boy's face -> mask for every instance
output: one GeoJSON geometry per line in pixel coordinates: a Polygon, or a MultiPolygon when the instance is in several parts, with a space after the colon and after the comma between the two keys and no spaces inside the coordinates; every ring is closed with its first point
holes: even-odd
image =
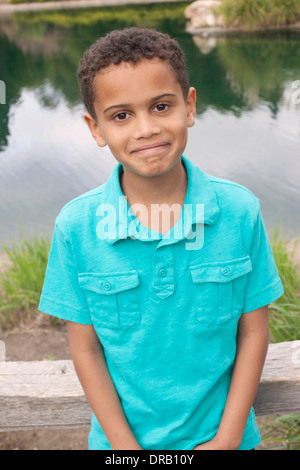
{"type": "Polygon", "coordinates": [[[135,66],[124,62],[119,65],[112,65],[99,73],[94,80],[94,89],[96,98],[94,106],[97,117],[97,122],[88,113],[84,116],[92,134],[99,146],[108,145],[113,155],[124,166],[124,172],[129,171],[138,175],[146,177],[164,174],[174,167],[180,160],[187,141],[187,128],[193,126],[196,109],[196,93],[194,88],[190,88],[186,101],[184,98],[181,87],[170,66],[159,59],[142,60],[135,66]]]}

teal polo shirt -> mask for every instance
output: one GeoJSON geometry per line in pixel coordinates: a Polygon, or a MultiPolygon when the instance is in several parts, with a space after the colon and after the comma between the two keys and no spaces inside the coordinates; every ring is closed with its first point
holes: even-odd
{"type": "MultiPolygon", "coordinates": [[[[120,398],[123,409],[134,435],[143,449],[160,450],[191,450],[198,444],[212,439],[218,430],[230,385],[236,350],[236,338],[238,322],[243,313],[252,311],[273,302],[283,294],[283,288],[276,267],[262,218],[258,199],[247,189],[236,183],[207,175],[183,155],[182,162],[186,169],[188,184],[185,202],[180,218],[174,227],[164,236],[143,226],[132,212],[121,190],[119,177],[124,168],[118,164],[105,184],[75,199],[65,206],[57,217],[39,310],[63,319],[83,324],[92,324],[103,347],[108,369],[120,398]]],[[[252,408],[239,449],[251,449],[259,444],[260,438],[252,408]]],[[[89,449],[111,449],[109,444],[94,414],[89,439],[89,449]]]]}

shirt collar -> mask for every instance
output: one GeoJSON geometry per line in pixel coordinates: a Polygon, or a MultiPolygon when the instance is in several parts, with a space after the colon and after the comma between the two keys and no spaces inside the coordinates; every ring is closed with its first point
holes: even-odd
{"type": "Polygon", "coordinates": [[[197,211],[193,211],[192,223],[196,223],[201,222],[205,224],[212,225],[219,219],[220,211],[214,186],[207,174],[203,172],[200,168],[184,156],[182,156],[182,160],[186,168],[188,177],[188,183],[187,192],[184,205],[190,205],[194,207],[196,205],[203,205],[204,209],[204,218],[200,215],[201,221],[197,215],[197,211]]]}
{"type": "Polygon", "coordinates": [[[116,241],[130,237],[145,241],[161,240],[161,243],[166,244],[174,243],[180,239],[185,238],[192,229],[193,224],[204,224],[213,225],[218,219],[220,211],[214,187],[208,176],[197,166],[184,156],[182,156],[182,161],[186,168],[188,181],[187,191],[183,209],[179,220],[173,228],[164,237],[162,234],[155,232],[141,224],[136,216],[132,212],[125,196],[122,191],[120,183],[120,176],[123,170],[122,164],[118,163],[112,172],[104,187],[102,195],[103,199],[97,210],[96,215],[101,217],[97,226],[97,233],[98,237],[103,238],[110,244],[114,244],[116,241]],[[173,235],[180,232],[182,234],[178,237],[173,235]]]}

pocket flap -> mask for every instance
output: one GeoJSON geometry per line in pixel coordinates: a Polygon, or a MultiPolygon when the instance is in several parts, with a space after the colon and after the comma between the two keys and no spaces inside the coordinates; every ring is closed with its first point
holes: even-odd
{"type": "Polygon", "coordinates": [[[103,295],[112,295],[124,291],[137,287],[140,283],[138,275],[136,271],[128,271],[130,272],[116,273],[115,274],[109,273],[82,273],[78,275],[79,284],[83,288],[97,293],[103,295]]]}
{"type": "Polygon", "coordinates": [[[247,274],[252,271],[252,265],[250,257],[248,256],[242,258],[231,260],[213,263],[206,263],[195,266],[189,266],[193,282],[196,283],[213,282],[222,283],[229,282],[239,277],[247,274]]]}

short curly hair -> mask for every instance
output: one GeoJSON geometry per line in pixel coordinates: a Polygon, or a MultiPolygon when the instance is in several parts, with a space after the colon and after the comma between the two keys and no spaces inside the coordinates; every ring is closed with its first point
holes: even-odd
{"type": "Polygon", "coordinates": [[[111,65],[117,65],[123,62],[131,63],[135,65],[143,59],[150,59],[157,58],[169,64],[173,70],[176,78],[181,86],[185,100],[189,89],[189,79],[183,52],[176,40],[172,39],[169,35],[150,29],[133,27],[120,30],[115,30],[102,37],[89,48],[84,54],[79,64],[77,76],[83,101],[88,111],[95,120],[98,120],[94,108],[95,96],[93,84],[95,76],[103,70],[111,65]]]}

